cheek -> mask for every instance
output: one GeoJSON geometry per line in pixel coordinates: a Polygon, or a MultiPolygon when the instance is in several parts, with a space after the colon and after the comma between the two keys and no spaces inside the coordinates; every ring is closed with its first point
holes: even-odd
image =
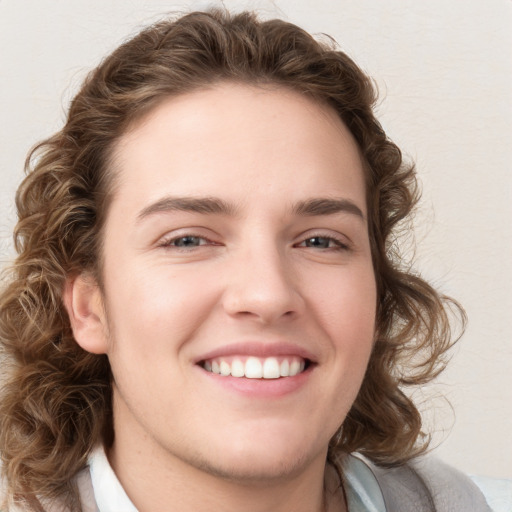
{"type": "Polygon", "coordinates": [[[345,332],[361,333],[362,337],[369,332],[373,333],[375,325],[376,307],[376,285],[372,268],[368,266],[337,269],[322,276],[316,275],[314,281],[306,285],[309,290],[310,301],[315,305],[317,312],[323,316],[325,324],[335,329],[342,327],[345,332]]]}
{"type": "Polygon", "coordinates": [[[348,371],[354,370],[359,374],[366,366],[373,344],[375,333],[376,307],[376,286],[372,268],[368,267],[340,269],[324,277],[322,284],[317,280],[315,287],[311,282],[308,308],[312,311],[330,341],[333,349],[339,356],[338,360],[349,366],[348,371]]]}
{"type": "Polygon", "coordinates": [[[111,273],[106,284],[109,318],[113,337],[135,348],[145,348],[149,342],[154,349],[160,345],[164,348],[175,347],[183,342],[211,312],[218,294],[213,285],[208,285],[198,272],[189,271],[174,272],[170,267],[147,265],[136,269],[118,267],[111,273]]]}

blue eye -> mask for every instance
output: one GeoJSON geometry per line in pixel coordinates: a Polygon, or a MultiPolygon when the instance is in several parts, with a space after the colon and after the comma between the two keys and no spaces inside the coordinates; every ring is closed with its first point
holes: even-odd
{"type": "Polygon", "coordinates": [[[179,237],[172,240],[167,244],[170,246],[186,248],[197,247],[206,243],[206,240],[202,237],[190,235],[179,237]]]}

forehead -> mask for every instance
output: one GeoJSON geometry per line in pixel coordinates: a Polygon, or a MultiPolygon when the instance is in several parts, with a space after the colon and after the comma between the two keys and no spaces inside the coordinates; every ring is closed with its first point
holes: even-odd
{"type": "Polygon", "coordinates": [[[332,189],[357,190],[364,189],[362,163],[357,145],[350,133],[334,110],[286,88],[274,86],[257,87],[226,83],[214,87],[163,100],[148,114],[136,123],[119,140],[113,152],[114,167],[122,194],[131,193],[132,204],[153,200],[165,188],[172,194],[211,195],[231,195],[241,201],[253,191],[249,185],[268,192],[279,191],[287,196],[299,195],[309,188],[318,195],[326,196],[336,194],[332,189]]]}

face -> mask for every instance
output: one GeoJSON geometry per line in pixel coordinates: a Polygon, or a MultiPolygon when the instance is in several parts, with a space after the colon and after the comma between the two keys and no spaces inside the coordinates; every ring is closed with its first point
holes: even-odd
{"type": "Polygon", "coordinates": [[[115,450],[146,448],[163,460],[188,465],[214,474],[238,478],[272,478],[301,470],[316,461],[325,461],[327,445],[354,401],[365,372],[374,337],[376,290],[368,237],[363,170],[355,141],[334,112],[286,89],[268,89],[226,84],[166,100],[118,142],[114,159],[118,182],[107,219],[104,242],[104,315],[98,314],[104,330],[87,349],[108,353],[114,377],[115,450]]]}

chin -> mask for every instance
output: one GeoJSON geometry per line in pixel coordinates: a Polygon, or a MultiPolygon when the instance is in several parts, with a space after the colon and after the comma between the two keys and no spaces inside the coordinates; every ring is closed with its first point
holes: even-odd
{"type": "Polygon", "coordinates": [[[215,477],[235,482],[244,483],[259,483],[267,485],[270,480],[274,483],[292,478],[303,471],[306,466],[310,463],[310,458],[303,455],[292,457],[269,456],[264,454],[253,456],[246,454],[238,454],[231,457],[226,457],[220,462],[204,458],[198,458],[192,464],[198,469],[215,477]]]}
{"type": "Polygon", "coordinates": [[[295,477],[299,474],[317,458],[325,461],[326,451],[307,443],[303,437],[296,434],[288,437],[274,436],[249,436],[242,440],[236,440],[236,436],[231,438],[228,443],[219,444],[215,450],[198,454],[194,461],[188,461],[197,468],[211,475],[232,481],[245,482],[260,482],[277,481],[295,477]]]}

